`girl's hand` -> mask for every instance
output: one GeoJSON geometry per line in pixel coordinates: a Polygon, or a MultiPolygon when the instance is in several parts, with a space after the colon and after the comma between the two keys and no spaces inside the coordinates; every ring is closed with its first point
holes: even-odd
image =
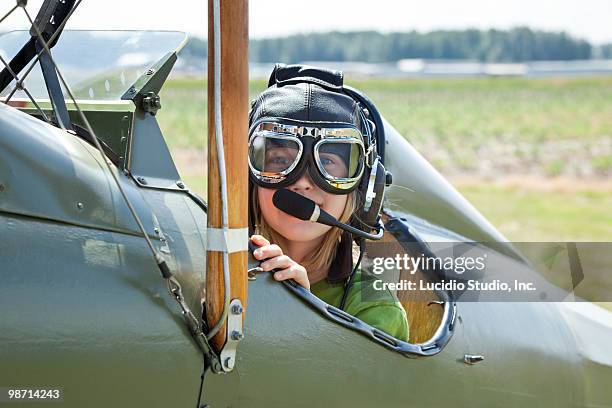
{"type": "Polygon", "coordinates": [[[256,260],[266,260],[259,266],[265,271],[270,271],[277,268],[279,270],[273,274],[275,280],[282,281],[288,279],[293,279],[299,284],[310,291],[310,283],[308,278],[306,269],[301,265],[294,261],[286,255],[284,255],[281,249],[278,245],[272,244],[261,235],[253,235],[250,239],[255,244],[260,247],[252,253],[256,260]]]}

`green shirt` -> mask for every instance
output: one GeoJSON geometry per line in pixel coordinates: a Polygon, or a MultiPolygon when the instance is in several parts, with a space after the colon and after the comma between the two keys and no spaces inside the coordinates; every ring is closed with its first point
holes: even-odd
{"type": "MultiPolygon", "coordinates": [[[[344,311],[400,340],[408,341],[409,328],[406,313],[401,304],[393,294],[389,291],[381,293],[376,293],[377,300],[372,300],[362,299],[362,278],[361,270],[358,270],[354,276],[353,283],[346,300],[344,311]]],[[[311,286],[311,292],[325,302],[339,308],[344,291],[344,283],[331,284],[325,279],[311,286]]],[[[363,285],[371,285],[371,282],[366,281],[363,285]]]]}

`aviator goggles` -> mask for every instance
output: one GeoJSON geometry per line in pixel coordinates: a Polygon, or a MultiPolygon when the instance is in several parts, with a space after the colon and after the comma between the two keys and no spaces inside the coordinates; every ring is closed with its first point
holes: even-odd
{"type": "Polygon", "coordinates": [[[325,191],[335,194],[345,194],[355,189],[363,175],[366,162],[366,154],[363,135],[357,128],[349,126],[339,127],[314,127],[291,125],[268,121],[257,124],[249,139],[249,164],[251,179],[259,186],[276,189],[283,188],[296,182],[307,169],[314,183],[325,191]]]}

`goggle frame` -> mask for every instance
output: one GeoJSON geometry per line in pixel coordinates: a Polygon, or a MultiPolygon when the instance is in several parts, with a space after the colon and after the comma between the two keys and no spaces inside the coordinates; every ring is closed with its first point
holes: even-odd
{"type": "Polygon", "coordinates": [[[318,174],[313,174],[311,169],[310,173],[314,182],[325,191],[335,194],[346,194],[355,189],[363,176],[365,168],[369,161],[364,142],[364,136],[358,128],[346,124],[334,123],[322,124],[318,126],[309,126],[289,124],[268,120],[255,124],[248,141],[250,147],[257,136],[282,139],[295,142],[299,148],[294,162],[285,170],[273,175],[257,170],[251,161],[250,153],[248,159],[249,168],[252,179],[255,183],[263,187],[274,188],[282,188],[295,182],[299,177],[290,177],[299,168],[300,177],[306,166],[313,168],[306,163],[304,157],[308,156],[307,162],[312,162],[316,168],[318,174]],[[329,174],[322,163],[320,156],[320,147],[327,143],[348,143],[358,145],[360,150],[359,170],[354,177],[336,177],[329,174]],[[311,153],[305,154],[306,144],[313,149],[311,153]],[[309,139],[313,140],[309,143],[304,143],[309,139]]]}

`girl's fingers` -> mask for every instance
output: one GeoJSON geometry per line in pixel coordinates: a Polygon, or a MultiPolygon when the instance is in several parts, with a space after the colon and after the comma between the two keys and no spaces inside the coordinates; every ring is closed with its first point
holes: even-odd
{"type": "Polygon", "coordinates": [[[274,274],[274,278],[279,281],[289,279],[293,279],[299,284],[310,291],[310,285],[306,271],[304,267],[300,265],[284,254],[279,246],[274,244],[271,245],[267,239],[260,235],[254,235],[250,237],[252,242],[259,246],[253,253],[254,258],[260,260],[267,259],[259,265],[263,271],[270,271],[274,269],[279,270],[274,274]]]}
{"type": "Polygon", "coordinates": [[[257,249],[253,252],[254,257],[259,260],[271,258],[278,257],[283,255],[281,248],[277,245],[274,244],[270,245],[266,245],[261,247],[257,249]]]}
{"type": "Polygon", "coordinates": [[[269,271],[275,269],[284,269],[289,267],[295,263],[288,256],[280,254],[282,255],[278,255],[261,263],[260,266],[264,271],[269,271]]]}
{"type": "Polygon", "coordinates": [[[285,269],[275,272],[274,275],[275,280],[280,281],[291,279],[295,280],[298,284],[302,286],[308,290],[310,290],[310,285],[307,274],[306,270],[302,266],[298,264],[293,264],[293,265],[285,269]]]}
{"type": "Polygon", "coordinates": [[[267,239],[260,235],[252,235],[250,239],[251,239],[252,243],[253,241],[256,245],[261,246],[270,245],[270,243],[267,239]]]}

